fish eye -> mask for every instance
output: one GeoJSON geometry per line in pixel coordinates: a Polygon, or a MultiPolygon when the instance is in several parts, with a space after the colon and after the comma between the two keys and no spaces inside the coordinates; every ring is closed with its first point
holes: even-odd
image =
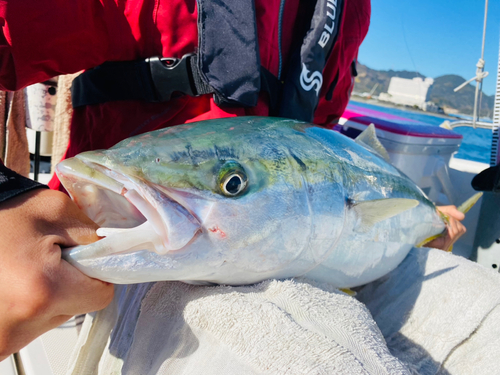
{"type": "Polygon", "coordinates": [[[247,185],[247,177],[245,172],[243,168],[238,163],[232,162],[226,162],[221,169],[219,176],[220,176],[219,183],[220,189],[222,193],[227,196],[235,196],[243,192],[247,185]]]}

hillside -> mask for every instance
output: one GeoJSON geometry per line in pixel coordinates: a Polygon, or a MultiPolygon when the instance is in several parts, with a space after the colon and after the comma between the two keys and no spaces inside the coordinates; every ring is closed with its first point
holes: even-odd
{"type": "MultiPolygon", "coordinates": [[[[475,90],[475,86],[469,84],[457,93],[452,90],[466,80],[458,75],[444,75],[434,79],[434,83],[431,87],[428,94],[428,100],[429,100],[446,109],[460,113],[472,115],[475,90]]],[[[358,64],[358,73],[355,84],[354,91],[359,93],[370,92],[377,83],[378,85],[372,95],[378,95],[383,92],[387,92],[391,77],[398,77],[410,79],[416,77],[426,78],[417,72],[387,70],[385,71],[372,69],[362,64],[358,64]]],[[[482,95],[481,116],[491,117],[493,112],[494,96],[482,95]]]]}
{"type": "MultiPolygon", "coordinates": [[[[429,91],[429,100],[444,108],[449,107],[456,109],[461,113],[472,115],[474,102],[475,88],[476,87],[469,84],[461,90],[455,93],[453,89],[463,83],[465,79],[456,75],[445,75],[436,78],[429,91]]],[[[481,116],[492,117],[494,102],[494,96],[488,96],[483,93],[480,113],[481,116]]]]}

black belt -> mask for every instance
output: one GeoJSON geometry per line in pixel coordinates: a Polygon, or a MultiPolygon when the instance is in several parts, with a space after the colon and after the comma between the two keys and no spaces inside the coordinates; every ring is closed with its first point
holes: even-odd
{"type": "MultiPolygon", "coordinates": [[[[213,93],[217,104],[224,101],[214,89],[203,81],[199,73],[196,54],[186,54],[181,59],[173,58],[164,58],[154,57],[138,61],[108,62],[90,70],[86,71],[74,79],[71,90],[72,94],[72,104],[74,108],[88,105],[99,104],[111,101],[138,100],[149,102],[162,102],[170,100],[174,93],[196,96],[213,93]]],[[[261,90],[269,93],[270,109],[271,115],[276,115],[281,95],[282,85],[275,76],[262,66],[260,70],[261,90]]],[[[225,102],[229,107],[232,103],[225,102]]]]}
{"type": "Polygon", "coordinates": [[[180,59],[154,57],[138,61],[108,62],[87,71],[74,79],[72,87],[72,103],[74,108],[89,105],[104,103],[110,101],[133,100],[141,100],[149,102],[169,101],[175,92],[192,96],[196,96],[215,92],[215,90],[201,79],[198,67],[196,54],[186,54],[180,59]]]}

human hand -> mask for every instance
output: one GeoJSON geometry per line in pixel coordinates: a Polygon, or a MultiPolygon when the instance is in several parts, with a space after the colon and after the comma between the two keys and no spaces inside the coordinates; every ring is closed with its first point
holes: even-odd
{"type": "Polygon", "coordinates": [[[438,206],[437,209],[448,217],[449,221],[447,225],[447,232],[445,236],[439,237],[429,242],[425,246],[444,250],[449,251],[454,243],[466,232],[466,228],[461,222],[466,216],[453,205],[449,206],[438,206]]]}
{"type": "Polygon", "coordinates": [[[103,309],[111,301],[113,294],[113,285],[86,276],[61,258],[61,248],[94,242],[99,239],[95,232],[98,226],[79,210],[77,206],[63,193],[44,189],[35,189],[0,203],[0,361],[12,353],[17,351],[45,332],[60,325],[74,315],[103,309]]]}

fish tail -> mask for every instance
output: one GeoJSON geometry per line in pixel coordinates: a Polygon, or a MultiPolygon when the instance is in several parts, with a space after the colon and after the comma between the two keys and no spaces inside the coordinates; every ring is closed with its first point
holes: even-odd
{"type": "MultiPolygon", "coordinates": [[[[464,214],[465,214],[476,204],[483,194],[484,193],[480,192],[475,194],[469,198],[456,209],[464,214]]],[[[421,247],[435,239],[446,235],[446,229],[445,231],[436,235],[432,236],[428,238],[416,245],[416,247],[421,247]]],[[[443,213],[438,210],[438,212],[445,224],[448,225],[450,221],[449,216],[443,213]]],[[[452,252],[454,246],[450,246],[446,251],[448,252],[452,252]]]]}
{"type": "Polygon", "coordinates": [[[459,211],[465,214],[474,206],[481,197],[483,194],[482,192],[478,192],[472,196],[464,202],[457,208],[458,210],[459,211]]]}

